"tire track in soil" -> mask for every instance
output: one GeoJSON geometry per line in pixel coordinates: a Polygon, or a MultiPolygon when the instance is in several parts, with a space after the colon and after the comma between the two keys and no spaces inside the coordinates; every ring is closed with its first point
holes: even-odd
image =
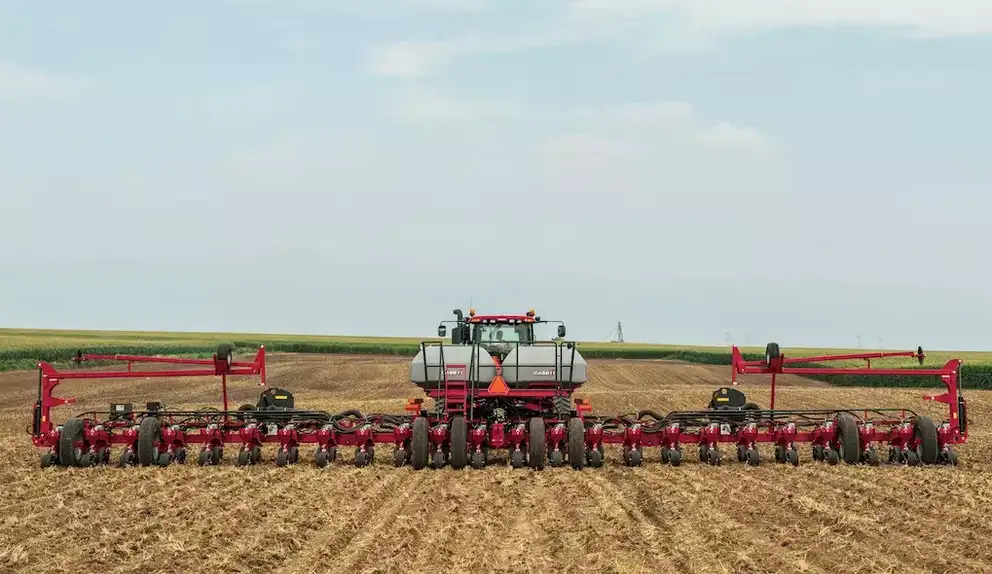
{"type": "MultiPolygon", "coordinates": [[[[855,530],[869,538],[878,536],[879,541],[871,543],[873,548],[892,546],[885,554],[895,558],[906,553],[906,549],[912,549],[911,563],[900,560],[900,571],[926,562],[929,568],[943,569],[960,567],[962,562],[976,571],[986,571],[990,565],[986,562],[977,562],[968,555],[972,546],[988,538],[992,527],[978,519],[966,527],[954,523],[946,512],[939,513],[944,501],[939,485],[921,483],[915,472],[927,470],[901,467],[883,467],[875,469],[849,468],[840,467],[840,472],[831,472],[830,468],[814,467],[812,475],[804,477],[815,481],[818,487],[815,498],[805,494],[799,499],[790,498],[790,504],[814,507],[816,511],[834,518],[837,524],[865,524],[855,530]],[[869,481],[852,474],[864,470],[893,471],[896,480],[869,481]],[[947,550],[954,550],[955,560],[952,565],[943,561],[931,564],[933,558],[947,554],[947,550]],[[927,500],[936,501],[928,503],[936,514],[919,512],[915,503],[927,504],[927,500]],[[850,510],[846,504],[838,510],[836,499],[850,502],[856,507],[850,510]],[[905,529],[894,529],[892,525],[914,525],[905,529]],[[941,532],[937,539],[924,533],[941,532]],[[984,535],[975,532],[977,526],[984,535]]],[[[783,494],[780,486],[777,494],[783,494]]]]}
{"type": "MultiPolygon", "coordinates": [[[[912,571],[931,556],[940,556],[939,549],[923,549],[920,545],[927,545],[926,539],[919,536],[920,531],[927,532],[930,528],[920,527],[918,531],[887,528],[892,522],[890,513],[886,512],[886,523],[880,523],[868,513],[852,510],[843,502],[849,500],[853,503],[858,503],[848,488],[832,487],[826,492],[820,487],[815,492],[829,495],[812,497],[808,493],[810,489],[801,488],[789,489],[777,480],[764,480],[745,471],[739,476],[745,482],[758,485],[769,494],[775,493],[776,502],[767,506],[778,512],[784,505],[795,511],[782,515],[782,520],[791,517],[793,521],[801,518],[805,522],[819,525],[821,532],[843,530],[836,537],[828,555],[833,557],[846,550],[850,551],[846,563],[834,564],[833,568],[844,568],[850,571],[863,571],[859,568],[852,570],[850,556],[860,554],[859,546],[869,543],[872,548],[882,548],[887,559],[897,562],[894,566],[899,571],[912,571]]],[[[815,480],[818,486],[825,485],[825,479],[837,481],[847,477],[842,466],[838,473],[829,476],[829,469],[815,469],[813,476],[801,475],[797,477],[800,487],[808,480],[815,480]],[[827,474],[819,477],[816,471],[827,474]]],[[[878,566],[873,557],[864,564],[863,569],[875,570],[878,566]]],[[[977,567],[980,572],[984,565],[977,567]]],[[[909,523],[915,522],[910,518],[909,523]]]]}
{"type": "MultiPolygon", "coordinates": [[[[750,472],[764,469],[741,469],[735,476],[739,481],[738,486],[754,485],[755,489],[745,489],[758,493],[763,500],[761,505],[770,523],[774,523],[782,536],[794,537],[802,532],[815,533],[820,540],[831,534],[829,550],[817,554],[819,542],[813,543],[809,551],[816,554],[816,562],[830,571],[844,570],[850,572],[864,572],[862,565],[853,564],[853,559],[859,552],[857,546],[877,538],[877,532],[860,516],[842,509],[838,510],[834,503],[811,497],[805,484],[810,477],[801,475],[789,477],[784,485],[781,477],[772,478],[752,476],[750,472]]],[[[902,572],[912,567],[912,563],[907,564],[897,553],[885,552],[886,558],[895,562],[891,566],[902,572]]],[[[873,561],[869,566],[873,571],[879,565],[873,561]]],[[[895,534],[905,542],[910,541],[900,534],[895,534]]]]}
{"type": "MultiPolygon", "coordinates": [[[[337,571],[339,567],[335,560],[343,550],[355,546],[355,540],[369,530],[365,527],[368,511],[375,512],[378,517],[376,525],[384,521],[382,506],[392,497],[403,500],[402,494],[409,492],[422,482],[425,475],[408,467],[398,469],[393,467],[380,469],[373,466],[365,469],[353,469],[346,484],[336,484],[324,492],[332,495],[339,492],[349,494],[347,501],[332,500],[330,505],[326,505],[324,500],[317,500],[313,506],[320,509],[321,523],[315,536],[308,537],[300,542],[300,549],[274,571],[288,573],[337,571]],[[355,498],[351,493],[361,493],[355,498]],[[397,489],[402,483],[406,483],[402,488],[397,489]]],[[[388,506],[396,506],[396,501],[388,506]]]]}
{"type": "Polygon", "coordinates": [[[642,480],[636,487],[642,497],[655,504],[664,503],[655,492],[675,491],[679,493],[677,500],[684,506],[678,513],[679,518],[667,537],[668,546],[686,548],[688,555],[684,559],[690,572],[824,572],[821,568],[807,560],[804,552],[782,544],[777,537],[765,532],[763,525],[768,523],[790,525],[795,519],[791,517],[769,520],[763,508],[757,512],[748,510],[751,505],[733,492],[732,483],[733,477],[726,477],[726,467],[707,467],[694,472],[683,467],[661,474],[654,472],[638,472],[642,480]]]}

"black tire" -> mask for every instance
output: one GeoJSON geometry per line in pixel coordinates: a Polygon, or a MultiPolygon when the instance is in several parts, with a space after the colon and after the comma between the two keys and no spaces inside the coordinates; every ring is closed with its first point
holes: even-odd
{"type": "Polygon", "coordinates": [[[454,416],[451,422],[450,455],[450,464],[453,469],[458,470],[465,468],[468,462],[467,431],[467,425],[464,416],[454,416]]]}
{"type": "Polygon", "coordinates": [[[567,424],[568,446],[568,459],[573,469],[580,470],[585,466],[585,428],[582,420],[576,417],[569,419],[567,424]]]}
{"type": "Polygon", "coordinates": [[[846,464],[856,464],[860,462],[862,453],[857,422],[853,416],[848,413],[840,413],[836,421],[838,432],[839,455],[846,464]]]}
{"type": "Polygon", "coordinates": [[[66,467],[71,466],[80,466],[75,454],[75,443],[85,439],[84,425],[83,420],[76,418],[70,418],[63,424],[59,439],[58,454],[59,462],[60,466],[66,467]]]}
{"type": "Polygon", "coordinates": [[[791,448],[786,450],[786,461],[794,466],[799,466],[799,455],[797,450],[794,446],[791,448]]]}
{"type": "Polygon", "coordinates": [[[913,424],[915,437],[919,441],[918,452],[920,462],[924,464],[937,464],[940,455],[936,425],[930,417],[921,415],[915,419],[913,424]]]}
{"type": "Polygon", "coordinates": [[[531,468],[535,470],[543,470],[545,466],[545,460],[547,451],[545,429],[545,423],[542,417],[532,417],[529,422],[529,460],[531,468]]]}
{"type": "Polygon", "coordinates": [[[746,452],[746,463],[750,466],[760,466],[760,454],[756,447],[754,447],[746,452]]]}
{"type": "Polygon", "coordinates": [[[682,459],[682,454],[681,450],[677,450],[673,449],[669,454],[668,458],[668,462],[674,467],[680,466],[682,459]]]}
{"type": "Polygon", "coordinates": [[[768,362],[772,359],[777,359],[780,355],[780,349],[778,343],[771,342],[766,345],[766,362],[768,362]]]}
{"type": "Polygon", "coordinates": [[[217,353],[217,358],[222,361],[226,362],[229,367],[230,367],[233,361],[233,346],[227,343],[223,343],[218,346],[217,353]]]}
{"type": "Polygon", "coordinates": [[[423,417],[419,417],[414,420],[411,443],[411,461],[413,468],[419,470],[427,466],[429,454],[428,420],[423,417]]]}
{"type": "Polygon", "coordinates": [[[143,466],[154,465],[158,463],[158,444],[161,440],[161,421],[156,417],[144,417],[141,422],[139,428],[137,444],[137,455],[139,464],[143,466]]]}

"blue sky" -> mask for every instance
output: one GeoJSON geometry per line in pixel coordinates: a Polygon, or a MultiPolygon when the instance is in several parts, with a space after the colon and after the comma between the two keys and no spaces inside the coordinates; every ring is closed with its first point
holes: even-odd
{"type": "Polygon", "coordinates": [[[992,54],[992,5],[978,2],[836,2],[628,0],[514,3],[485,0],[236,0],[171,3],[168,8],[122,3],[0,4],[0,214],[4,263],[0,269],[0,326],[426,335],[456,307],[505,312],[535,307],[542,315],[566,321],[572,338],[601,340],[622,319],[627,340],[663,342],[854,346],[859,335],[866,346],[988,349],[992,302],[988,294],[992,166],[987,159],[992,80],[984,63],[992,54]]]}

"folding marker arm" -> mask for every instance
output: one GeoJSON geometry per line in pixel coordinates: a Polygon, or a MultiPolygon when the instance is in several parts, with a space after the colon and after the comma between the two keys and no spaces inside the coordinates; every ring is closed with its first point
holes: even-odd
{"type": "Polygon", "coordinates": [[[915,351],[901,351],[828,355],[788,358],[783,354],[777,352],[768,354],[764,360],[746,361],[735,344],[732,349],[732,383],[736,385],[737,374],[772,374],[770,408],[774,410],[776,374],[806,375],[865,374],[888,376],[912,376],[917,377],[938,376],[947,388],[947,392],[939,395],[923,395],[924,400],[939,402],[949,405],[949,423],[951,432],[956,433],[960,430],[966,431],[966,422],[963,418],[965,411],[965,401],[958,384],[963,361],[959,359],[951,359],[941,368],[924,369],[920,368],[871,368],[870,359],[901,357],[917,358],[921,366],[926,356],[921,346],[915,351]],[[788,365],[862,359],[868,363],[866,367],[792,367],[788,365]]]}
{"type": "Polygon", "coordinates": [[[82,379],[168,378],[173,377],[197,377],[220,376],[222,380],[222,392],[225,412],[228,408],[228,399],[226,385],[226,376],[260,376],[260,386],[266,385],[265,348],[261,346],[252,362],[243,362],[233,361],[229,348],[223,356],[219,353],[208,359],[199,359],[129,355],[109,355],[77,353],[74,362],[79,363],[87,361],[122,361],[128,363],[128,369],[124,371],[59,371],[47,362],[38,363],[39,375],[38,400],[35,406],[34,422],[32,432],[36,440],[54,429],[50,413],[53,407],[76,403],[76,397],[53,397],[53,391],[63,380],[82,379]],[[205,368],[138,371],[132,369],[133,363],[154,363],[178,365],[197,365],[205,368]]]}

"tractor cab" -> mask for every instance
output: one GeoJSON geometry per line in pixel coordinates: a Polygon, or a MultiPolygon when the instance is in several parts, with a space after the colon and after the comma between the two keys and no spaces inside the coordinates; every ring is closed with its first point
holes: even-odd
{"type": "MultiPolygon", "coordinates": [[[[532,308],[525,315],[477,315],[474,309],[469,309],[469,317],[465,318],[461,310],[456,309],[454,313],[457,319],[451,333],[451,343],[458,345],[470,344],[480,346],[493,355],[502,359],[515,348],[522,346],[533,346],[537,341],[534,328],[535,324],[544,323],[532,308]]],[[[437,333],[443,338],[446,334],[446,327],[442,322],[437,333]]],[[[558,325],[558,337],[565,337],[565,325],[558,325]]]]}

